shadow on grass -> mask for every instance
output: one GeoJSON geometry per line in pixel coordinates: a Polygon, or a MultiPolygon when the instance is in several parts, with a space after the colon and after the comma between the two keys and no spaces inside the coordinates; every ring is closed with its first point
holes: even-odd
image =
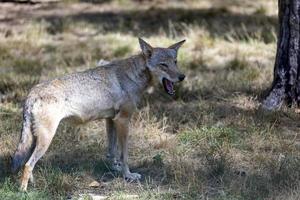
{"type": "MultiPolygon", "coordinates": [[[[213,118],[208,122],[213,123],[217,123],[222,121],[226,121],[226,123],[233,123],[234,119],[238,121],[238,117],[243,117],[243,119],[249,122],[246,126],[253,127],[261,127],[265,128],[269,126],[274,126],[280,130],[284,130],[287,129],[289,131],[298,132],[299,126],[298,122],[300,118],[297,113],[285,109],[274,112],[265,110],[259,107],[249,108],[244,108],[224,102],[224,99],[230,99],[230,95],[221,96],[215,95],[213,91],[199,91],[200,95],[195,94],[193,91],[188,91],[181,99],[183,103],[177,103],[173,100],[161,97],[162,101],[158,102],[157,98],[153,98],[149,99],[153,112],[150,114],[156,117],[158,121],[162,120],[165,116],[169,121],[173,131],[175,133],[179,130],[181,126],[186,126],[188,123],[194,127],[202,126],[206,121],[202,120],[208,116],[213,118]]],[[[245,93],[240,93],[250,97],[261,94],[261,90],[246,90],[245,93]]]]}
{"type": "Polygon", "coordinates": [[[175,36],[178,34],[182,34],[187,31],[189,26],[197,26],[206,30],[214,37],[227,37],[227,36],[242,40],[247,40],[252,37],[253,38],[261,37],[262,40],[266,42],[273,42],[275,39],[270,30],[275,30],[277,25],[277,18],[263,15],[250,15],[233,13],[224,8],[216,9],[196,9],[174,8],[148,8],[150,9],[132,10],[106,11],[100,12],[82,12],[63,16],[63,17],[54,15],[46,16],[41,16],[36,19],[41,20],[45,20],[51,23],[48,29],[52,33],[58,33],[64,31],[63,26],[71,22],[82,22],[94,25],[95,28],[105,32],[119,32],[143,37],[165,33],[170,36],[175,36]],[[260,36],[256,36],[260,30],[260,36]]]}
{"type": "Polygon", "coordinates": [[[0,184],[4,182],[5,178],[9,177],[11,175],[10,168],[10,156],[8,155],[0,155],[0,184]]]}
{"type": "Polygon", "coordinates": [[[102,4],[111,2],[113,0],[79,0],[79,2],[85,3],[98,4],[102,4]]]}

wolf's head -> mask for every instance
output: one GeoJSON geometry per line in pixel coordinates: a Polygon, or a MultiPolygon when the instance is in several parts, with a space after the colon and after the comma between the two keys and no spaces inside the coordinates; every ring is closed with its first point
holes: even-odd
{"type": "Polygon", "coordinates": [[[173,86],[175,82],[179,82],[184,80],[185,76],[184,74],[180,72],[177,66],[177,54],[178,50],[185,41],[183,40],[179,42],[174,44],[167,48],[155,48],[143,40],[144,39],[139,38],[139,41],[142,52],[146,60],[146,64],[150,71],[153,79],[160,82],[163,86],[166,92],[170,95],[174,95],[174,86],[173,86]]]}

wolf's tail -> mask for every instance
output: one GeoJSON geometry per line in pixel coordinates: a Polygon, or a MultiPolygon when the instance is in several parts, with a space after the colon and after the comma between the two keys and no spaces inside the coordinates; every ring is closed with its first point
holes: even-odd
{"type": "Polygon", "coordinates": [[[32,117],[31,108],[33,107],[25,104],[23,112],[23,123],[20,140],[16,151],[12,159],[11,169],[12,173],[15,173],[19,171],[22,166],[23,166],[25,161],[27,161],[32,152],[34,145],[34,139],[32,131],[32,117]]]}

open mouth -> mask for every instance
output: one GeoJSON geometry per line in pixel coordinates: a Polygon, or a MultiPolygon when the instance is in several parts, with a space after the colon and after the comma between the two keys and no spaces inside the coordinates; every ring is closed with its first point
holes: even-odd
{"type": "Polygon", "coordinates": [[[162,81],[165,91],[170,95],[174,95],[175,93],[174,87],[174,83],[166,78],[163,78],[162,81]]]}

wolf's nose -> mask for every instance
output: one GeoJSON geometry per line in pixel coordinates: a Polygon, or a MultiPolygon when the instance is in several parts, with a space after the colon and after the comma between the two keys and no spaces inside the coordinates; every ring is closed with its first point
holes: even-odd
{"type": "Polygon", "coordinates": [[[184,74],[180,74],[178,78],[180,80],[178,81],[183,81],[185,79],[185,75],[184,74]]]}

